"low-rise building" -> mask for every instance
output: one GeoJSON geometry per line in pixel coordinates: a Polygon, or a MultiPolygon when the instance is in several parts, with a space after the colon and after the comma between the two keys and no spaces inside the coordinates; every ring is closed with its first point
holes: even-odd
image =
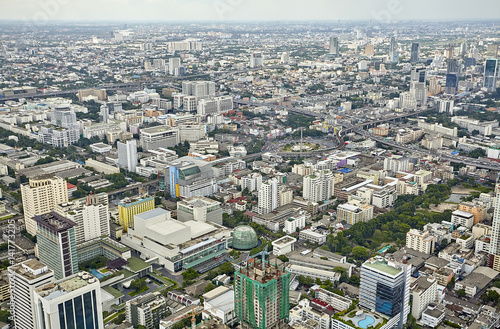
{"type": "Polygon", "coordinates": [[[273,241],[272,243],[273,249],[272,253],[276,256],[284,255],[293,251],[294,249],[294,245],[297,240],[294,238],[289,236],[285,236],[283,237],[273,241]]]}

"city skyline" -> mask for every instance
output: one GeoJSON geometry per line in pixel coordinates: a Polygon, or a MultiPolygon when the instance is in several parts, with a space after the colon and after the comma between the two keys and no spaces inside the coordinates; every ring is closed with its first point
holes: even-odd
{"type": "Polygon", "coordinates": [[[459,10],[467,5],[465,1],[452,1],[448,0],[437,2],[426,0],[417,2],[410,0],[395,0],[379,2],[368,0],[359,0],[354,7],[339,1],[311,0],[305,6],[298,0],[287,1],[277,0],[273,1],[255,0],[250,1],[236,0],[170,0],[166,1],[150,0],[145,1],[131,0],[111,0],[78,2],[74,0],[24,0],[22,9],[17,1],[13,2],[0,0],[1,11],[0,20],[19,20],[40,23],[60,20],[69,21],[148,21],[174,22],[179,21],[275,21],[279,20],[302,21],[372,20],[381,23],[394,23],[407,20],[484,20],[499,19],[500,3],[483,0],[477,1],[474,7],[468,7],[467,11],[459,10]],[[489,10],[483,10],[487,6],[489,10]]]}

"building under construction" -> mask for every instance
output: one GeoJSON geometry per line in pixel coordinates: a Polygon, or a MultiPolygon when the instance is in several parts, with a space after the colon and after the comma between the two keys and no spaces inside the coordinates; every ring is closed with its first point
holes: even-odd
{"type": "Polygon", "coordinates": [[[242,268],[236,272],[234,281],[235,301],[235,312],[238,320],[243,328],[254,328],[267,329],[288,328],[287,324],[289,316],[289,295],[290,273],[274,264],[265,261],[260,259],[255,259],[255,261],[248,262],[246,267],[242,268]]]}

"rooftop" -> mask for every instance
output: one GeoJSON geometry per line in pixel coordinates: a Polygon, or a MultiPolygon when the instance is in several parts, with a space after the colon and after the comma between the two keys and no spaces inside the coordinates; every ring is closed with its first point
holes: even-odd
{"type": "Polygon", "coordinates": [[[47,284],[36,289],[36,293],[46,300],[50,300],[54,299],[87,286],[87,285],[99,282],[96,277],[86,272],[79,272],[78,274],[74,275],[53,283],[47,284]]]}
{"type": "Polygon", "coordinates": [[[396,267],[395,262],[393,266],[392,263],[385,260],[377,259],[372,259],[367,261],[361,266],[370,268],[377,271],[382,272],[391,276],[395,276],[399,274],[401,272],[401,268],[396,267]]]}

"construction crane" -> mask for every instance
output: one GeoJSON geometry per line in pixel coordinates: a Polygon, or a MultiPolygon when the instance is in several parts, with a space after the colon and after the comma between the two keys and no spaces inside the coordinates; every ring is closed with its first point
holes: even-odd
{"type": "MultiPolygon", "coordinates": [[[[205,309],[202,309],[196,312],[195,311],[196,307],[192,305],[191,310],[192,311],[180,317],[170,320],[170,322],[177,322],[189,317],[191,317],[191,329],[195,329],[196,325],[196,316],[202,313],[205,309]]],[[[220,307],[243,301],[245,299],[240,299],[238,300],[237,300],[218,305],[217,307],[213,307],[209,310],[219,310],[219,306],[220,307]]]]}
{"type": "Polygon", "coordinates": [[[260,256],[262,257],[262,270],[265,270],[265,256],[269,254],[268,251],[268,245],[266,245],[265,249],[262,251],[254,255],[250,256],[250,252],[248,255],[245,261],[248,267],[248,263],[247,263],[250,258],[256,258],[260,256]]]}

